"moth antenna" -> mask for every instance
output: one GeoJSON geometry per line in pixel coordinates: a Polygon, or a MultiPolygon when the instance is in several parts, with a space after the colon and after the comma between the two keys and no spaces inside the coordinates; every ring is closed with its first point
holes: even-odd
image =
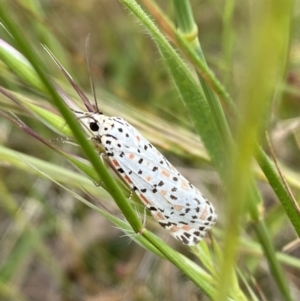
{"type": "Polygon", "coordinates": [[[94,112],[93,106],[90,102],[88,98],[80,88],[75,82],[71,76],[67,71],[57,59],[46,45],[42,45],[45,50],[50,56],[60,69],[79,96],[82,100],[85,106],[89,112],[94,112]]]}
{"type": "Polygon", "coordinates": [[[92,194],[88,192],[88,190],[83,187],[85,186],[80,185],[83,192],[87,194],[94,202],[98,204],[105,210],[112,215],[114,214],[112,210],[108,209],[104,204],[99,201],[99,199],[95,198],[92,194]]]}
{"type": "Polygon", "coordinates": [[[75,110],[78,111],[82,110],[66,92],[54,81],[53,80],[53,85],[54,85],[57,91],[63,99],[67,105],[71,110],[75,110]]]}
{"type": "Polygon", "coordinates": [[[76,143],[71,139],[73,138],[67,137],[55,137],[57,138],[53,138],[48,141],[52,143],[58,142],[67,143],[75,145],[76,143]]]}
{"type": "Polygon", "coordinates": [[[90,56],[90,38],[91,34],[90,33],[87,37],[86,42],[86,57],[87,65],[89,76],[90,83],[92,92],[93,93],[94,101],[95,106],[96,110],[97,113],[101,113],[99,109],[97,101],[95,85],[94,82],[91,70],[90,61],[91,57],[90,56]]]}

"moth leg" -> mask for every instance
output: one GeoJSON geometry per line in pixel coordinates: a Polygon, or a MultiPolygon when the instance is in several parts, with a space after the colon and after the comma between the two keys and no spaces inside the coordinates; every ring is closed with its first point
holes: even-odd
{"type": "Polygon", "coordinates": [[[128,199],[131,200],[135,189],[132,187],[130,187],[130,193],[128,199]]]}
{"type": "Polygon", "coordinates": [[[59,142],[60,143],[73,145],[78,147],[79,146],[72,138],[68,137],[55,137],[57,138],[53,138],[48,141],[51,143],[55,143],[59,142]]]}
{"type": "Polygon", "coordinates": [[[101,157],[102,161],[106,160],[108,158],[107,154],[103,151],[100,151],[98,152],[100,157],[101,157]]]}
{"type": "Polygon", "coordinates": [[[64,143],[69,141],[73,142],[75,142],[71,140],[73,139],[69,137],[56,137],[51,139],[48,141],[52,143],[55,142],[60,142],[64,143]]]}

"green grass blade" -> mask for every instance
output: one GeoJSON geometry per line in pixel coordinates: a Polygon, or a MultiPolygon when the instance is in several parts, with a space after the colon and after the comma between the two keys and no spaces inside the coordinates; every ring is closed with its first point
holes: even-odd
{"type": "Polygon", "coordinates": [[[5,40],[0,39],[0,59],[23,80],[30,85],[37,89],[41,91],[45,91],[44,86],[40,80],[37,74],[34,70],[31,65],[25,57],[19,52],[10,45],[4,41],[5,40]]]}
{"type": "Polygon", "coordinates": [[[151,35],[154,39],[159,49],[170,72],[181,97],[187,105],[187,109],[196,129],[200,135],[202,140],[206,147],[214,163],[220,172],[224,165],[224,147],[222,144],[221,138],[207,102],[203,91],[197,82],[179,56],[149,17],[148,16],[135,1],[127,0],[121,0],[121,2],[131,10],[145,26],[149,31],[151,35]]]}
{"type": "MultiPolygon", "coordinates": [[[[93,209],[97,211],[123,230],[124,232],[129,233],[134,233],[132,238],[137,241],[144,247],[162,257],[166,258],[170,261],[189,277],[193,281],[200,287],[202,288],[207,295],[211,296],[215,293],[212,286],[213,281],[211,277],[203,270],[190,261],[179,253],[175,251],[160,239],[147,230],[145,229],[139,234],[135,234],[129,226],[129,224],[117,218],[105,211],[99,208],[87,201],[77,194],[70,190],[60,184],[43,172],[39,171],[43,176],[48,178],[66,190],[86,205],[93,209]],[[152,249],[154,245],[156,249],[152,249]]],[[[31,164],[29,165],[34,169],[37,169],[31,164]]]]}
{"type": "MultiPolygon", "coordinates": [[[[186,48],[192,48],[192,50],[199,58],[202,62],[207,68],[207,64],[198,38],[198,29],[193,17],[192,10],[189,0],[174,0],[174,5],[178,27],[179,33],[185,41],[191,45],[186,45],[186,48]]],[[[230,130],[223,109],[219,100],[214,92],[208,85],[203,77],[199,74],[198,74],[201,86],[211,110],[219,132],[223,140],[224,145],[226,145],[228,149],[232,143],[232,138],[230,130]]]]}
{"type": "MultiPolygon", "coordinates": [[[[251,42],[251,47],[249,50],[249,60],[245,70],[247,70],[244,86],[241,90],[240,118],[236,124],[237,131],[236,138],[237,149],[232,152],[231,157],[231,172],[228,177],[228,209],[226,210],[227,222],[225,226],[225,232],[224,257],[220,271],[221,278],[218,284],[216,300],[223,300],[227,296],[229,283],[228,272],[231,268],[235,259],[236,248],[234,247],[237,242],[237,227],[242,211],[242,207],[247,201],[250,186],[252,182],[250,170],[253,156],[257,150],[257,140],[261,135],[265,117],[277,85],[282,78],[287,56],[288,41],[293,3],[292,1],[279,1],[275,2],[264,2],[261,7],[259,18],[255,23],[254,38],[251,42]]],[[[263,232],[263,223],[256,228],[264,245],[264,249],[269,260],[272,264],[270,266],[282,294],[286,300],[292,300],[286,279],[278,262],[274,256],[274,249],[270,240],[263,232]]],[[[257,215],[256,207],[251,213],[257,215]]]]}
{"type": "Polygon", "coordinates": [[[299,238],[300,236],[300,215],[298,209],[298,205],[294,203],[284,185],[274,165],[263,151],[259,147],[257,158],[260,166],[267,177],[270,184],[273,188],[284,209],[299,238]]]}
{"type": "Polygon", "coordinates": [[[78,142],[81,146],[86,155],[105,184],[110,193],[127,219],[131,224],[136,232],[140,231],[142,227],[141,222],[131,206],[123,195],[122,192],[101,161],[91,142],[87,140],[83,130],[73,114],[66,105],[53,85],[46,75],[44,71],[45,70],[44,65],[38,58],[38,57],[31,48],[29,43],[26,40],[26,35],[21,32],[20,26],[17,26],[12,20],[11,16],[9,16],[9,10],[3,2],[3,6],[0,12],[0,19],[14,38],[20,49],[35,70],[44,86],[46,91],[51,95],[54,104],[60,112],[68,124],[78,142]]]}
{"type": "MultiPolygon", "coordinates": [[[[172,23],[160,9],[152,0],[142,1],[154,15],[156,19],[165,30],[169,37],[174,39],[176,37],[174,41],[197,70],[206,83],[206,89],[202,82],[201,83],[204,91],[210,88],[222,99],[226,101],[231,111],[235,113],[234,115],[237,116],[236,107],[223,85],[215,78],[212,72],[208,67],[201,49],[197,40],[197,31],[193,25],[190,7],[186,9],[185,5],[189,5],[189,1],[176,1],[176,4],[181,5],[177,10],[179,11],[178,20],[179,25],[182,23],[185,28],[184,34],[180,31],[176,31],[175,27],[172,23]],[[188,21],[180,20],[187,15],[188,21]],[[189,40],[195,41],[192,44],[189,40]]],[[[277,172],[274,168],[266,168],[274,166],[273,165],[269,157],[259,148],[260,153],[257,158],[259,164],[273,189],[277,195],[289,217],[297,233],[299,233],[300,219],[294,218],[298,216],[298,211],[277,172]]],[[[213,103],[217,100],[209,96],[206,96],[211,106],[215,106],[217,110],[212,110],[212,112],[217,112],[215,115],[218,121],[219,128],[229,129],[227,123],[223,118],[224,118],[223,112],[219,111],[222,114],[218,114],[218,105],[213,103]]],[[[287,179],[289,183],[294,186],[297,185],[298,181],[293,179],[296,177],[291,177],[287,174],[287,179]]],[[[234,4],[233,1],[227,4],[231,15],[234,4]]],[[[226,136],[230,137],[231,135],[227,129],[226,132],[226,136]]]]}
{"type": "MultiPolygon", "coordinates": [[[[192,33],[195,31],[195,25],[192,24],[191,9],[186,9],[185,5],[189,5],[187,1],[174,1],[175,7],[177,10],[177,18],[179,26],[182,25],[180,32],[184,32],[183,38],[188,37],[186,41],[190,41],[192,33]],[[188,20],[184,20],[185,17],[188,20]]],[[[266,237],[264,232],[260,230],[263,229],[258,226],[256,230],[258,236],[263,246],[267,256],[271,270],[276,271],[274,274],[275,278],[278,282],[280,287],[284,290],[284,286],[282,286],[283,274],[276,260],[275,256],[275,252],[270,240],[266,237]],[[270,256],[270,250],[272,250],[272,256],[270,256]]],[[[253,192],[255,197],[251,203],[252,203],[251,207],[252,217],[256,220],[260,219],[259,208],[259,203],[262,203],[262,199],[259,195],[256,187],[252,186],[253,192]]],[[[223,114],[220,109],[221,114],[215,114],[217,120],[224,121],[221,124],[221,128],[228,128],[226,121],[223,114]]],[[[214,113],[219,111],[214,109],[217,100],[213,98],[210,94],[206,93],[207,99],[213,101],[211,108],[214,113]]],[[[200,47],[195,46],[196,49],[199,56],[199,59],[203,59],[203,55],[200,47]]],[[[189,48],[180,39],[176,39],[181,41],[180,45],[184,45],[186,50],[189,48]]],[[[209,89],[208,85],[207,87],[203,86],[203,90],[207,92],[206,88],[209,89]]],[[[196,38],[195,36],[192,45],[196,45],[198,44],[194,41],[196,38]]],[[[229,130],[225,132],[230,136],[229,130]]],[[[261,225],[263,225],[263,221],[260,221],[261,225]]],[[[192,52],[189,50],[188,55],[192,52]]],[[[239,223],[236,221],[236,225],[239,223]]],[[[236,230],[238,228],[235,226],[236,230]]],[[[195,59],[192,61],[196,61],[195,59]]],[[[203,63],[205,64],[205,60],[203,63]]],[[[231,243],[233,245],[235,244],[231,243]]]]}

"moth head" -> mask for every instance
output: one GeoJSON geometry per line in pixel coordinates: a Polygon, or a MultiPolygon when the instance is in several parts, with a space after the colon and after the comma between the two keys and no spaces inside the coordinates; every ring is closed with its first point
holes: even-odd
{"type": "Polygon", "coordinates": [[[74,111],[75,114],[78,119],[83,126],[86,131],[87,131],[89,135],[93,137],[99,135],[99,133],[101,126],[102,121],[101,118],[104,115],[97,113],[84,112],[74,111]]]}

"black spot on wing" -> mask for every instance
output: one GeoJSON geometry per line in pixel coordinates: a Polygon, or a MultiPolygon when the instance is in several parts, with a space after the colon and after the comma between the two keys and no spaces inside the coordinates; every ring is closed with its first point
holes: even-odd
{"type": "Polygon", "coordinates": [[[199,204],[200,204],[200,200],[196,198],[194,198],[195,201],[199,204]]]}
{"type": "MultiPolygon", "coordinates": [[[[104,136],[112,138],[115,140],[116,140],[118,139],[114,136],[110,134],[108,134],[104,136]]],[[[105,129],[107,129],[106,127],[105,129]]]]}
{"type": "Polygon", "coordinates": [[[175,225],[175,226],[178,224],[170,222],[165,223],[167,222],[159,222],[159,223],[162,227],[167,228],[172,227],[170,226],[175,225]]]}
{"type": "Polygon", "coordinates": [[[188,225],[188,223],[183,221],[178,222],[179,224],[188,225]]]}
{"type": "Polygon", "coordinates": [[[189,244],[189,240],[183,235],[182,235],[178,237],[181,242],[182,240],[182,243],[187,244],[189,244]]]}
{"type": "Polygon", "coordinates": [[[194,237],[193,239],[193,243],[196,244],[199,242],[199,238],[198,237],[194,237]]]}
{"type": "Polygon", "coordinates": [[[188,238],[192,237],[191,236],[191,234],[186,232],[184,232],[183,235],[188,238]]]}

